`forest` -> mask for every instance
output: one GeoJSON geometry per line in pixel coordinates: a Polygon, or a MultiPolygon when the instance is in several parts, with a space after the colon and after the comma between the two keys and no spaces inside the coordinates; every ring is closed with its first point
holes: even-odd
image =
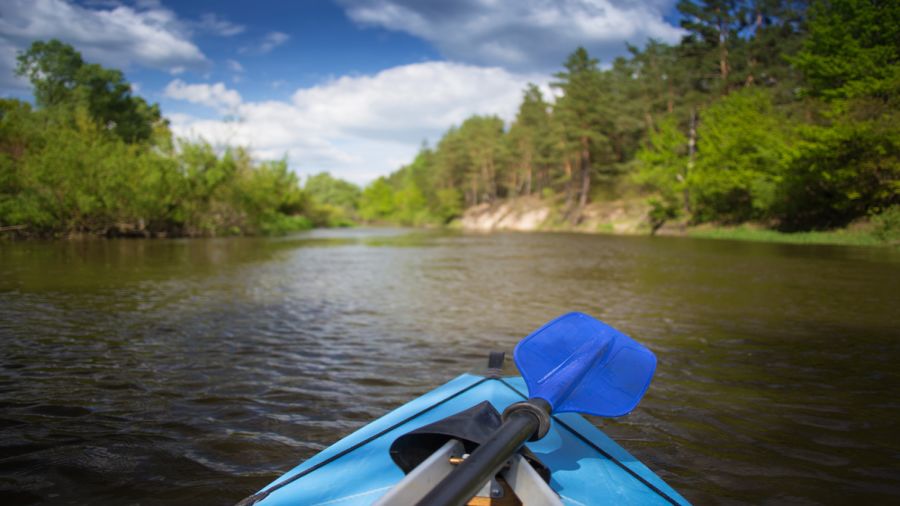
{"type": "Polygon", "coordinates": [[[652,41],[642,48],[629,47],[630,56],[617,59],[605,69],[582,48],[575,49],[555,76],[550,97],[533,85],[524,90],[519,112],[510,126],[495,116],[474,116],[448,131],[434,148],[423,148],[412,163],[368,186],[362,193],[358,213],[363,217],[415,224],[450,221],[468,206],[531,194],[554,202],[566,217],[576,223],[587,202],[630,195],[647,196],[652,206],[650,220],[655,227],[672,218],[697,223],[737,224],[752,221],[781,231],[828,230],[873,217],[888,227],[897,227],[900,179],[900,117],[898,111],[900,84],[900,3],[874,0],[834,0],[811,3],[777,0],[682,2],[678,6],[687,35],[677,47],[652,41]]]}
{"type": "Polygon", "coordinates": [[[686,35],[677,46],[651,41],[641,48],[628,46],[629,54],[604,67],[583,48],[576,48],[555,75],[549,94],[532,84],[524,90],[516,118],[508,125],[497,116],[474,116],[449,129],[433,147],[424,146],[410,164],[361,188],[322,172],[302,182],[285,161],[257,161],[240,146],[217,151],[205,143],[175,139],[158,107],[135,95],[121,72],[84,61],[76,49],[58,41],[36,42],[18,57],[17,72],[32,81],[34,102],[0,99],[0,229],[45,236],[78,235],[198,236],[278,233],[317,226],[341,226],[364,222],[421,226],[449,224],[472,206],[526,196],[544,199],[575,225],[590,202],[630,197],[647,199],[652,231],[671,220],[728,225],[751,222],[779,231],[830,230],[864,220],[877,222],[886,235],[900,231],[900,108],[900,2],[877,0],[784,1],[780,0],[679,1],[678,6],[686,35]]]}

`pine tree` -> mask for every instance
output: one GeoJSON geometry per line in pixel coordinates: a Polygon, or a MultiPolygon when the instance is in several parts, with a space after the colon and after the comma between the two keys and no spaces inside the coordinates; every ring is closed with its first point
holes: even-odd
{"type": "MultiPolygon", "coordinates": [[[[566,71],[554,75],[558,80],[551,85],[562,90],[563,95],[559,100],[555,109],[563,126],[566,138],[577,151],[578,175],[570,181],[579,185],[577,207],[572,214],[572,218],[576,220],[589,198],[592,172],[591,163],[591,150],[599,143],[608,141],[596,128],[602,120],[602,112],[598,97],[603,86],[603,76],[598,67],[598,61],[590,57],[584,48],[580,47],[568,57],[565,65],[566,71]]],[[[574,190],[575,185],[570,183],[570,187],[574,190]]],[[[574,191],[570,191],[569,196],[574,195],[574,191]]]]}

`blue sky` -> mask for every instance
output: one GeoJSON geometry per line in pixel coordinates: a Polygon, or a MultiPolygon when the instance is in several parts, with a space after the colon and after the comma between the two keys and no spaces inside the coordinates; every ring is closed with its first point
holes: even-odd
{"type": "Polygon", "coordinates": [[[568,53],[581,44],[605,64],[625,52],[625,43],[641,44],[650,37],[675,43],[681,35],[673,0],[480,0],[436,1],[432,0],[236,1],[3,0],[0,4],[0,94],[28,99],[28,83],[14,76],[15,54],[36,40],[56,37],[77,47],[87,60],[122,69],[139,94],[161,106],[177,135],[204,139],[216,145],[239,144],[250,147],[258,158],[288,158],[291,167],[303,176],[324,170],[362,185],[409,162],[424,139],[434,144],[446,129],[473,114],[497,114],[508,121],[513,118],[524,86],[530,81],[545,87],[568,53]]]}

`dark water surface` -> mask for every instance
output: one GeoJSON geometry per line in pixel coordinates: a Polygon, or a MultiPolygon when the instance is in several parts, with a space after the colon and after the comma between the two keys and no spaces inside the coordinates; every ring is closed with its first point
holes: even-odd
{"type": "Polygon", "coordinates": [[[375,417],[467,370],[480,371],[488,349],[512,349],[517,340],[556,315],[572,310],[589,312],[647,344],[659,358],[658,372],[644,401],[630,417],[594,421],[693,502],[731,504],[898,503],[900,494],[900,252],[883,249],[781,245],[704,240],[549,234],[470,235],[433,232],[347,230],[323,231],[281,239],[243,239],[0,243],[0,501],[4,504],[231,504],[375,417]]]}

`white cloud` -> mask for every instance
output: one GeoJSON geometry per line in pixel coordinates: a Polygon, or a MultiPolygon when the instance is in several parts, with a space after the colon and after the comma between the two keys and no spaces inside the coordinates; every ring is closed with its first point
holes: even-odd
{"type": "Polygon", "coordinates": [[[201,16],[200,21],[195,23],[196,27],[206,32],[225,37],[230,37],[244,32],[246,28],[242,25],[236,24],[219,17],[213,13],[207,13],[201,16]]]}
{"type": "Polygon", "coordinates": [[[275,31],[277,32],[269,32],[264,38],[259,48],[259,52],[263,53],[267,53],[288,41],[290,37],[284,33],[275,31]]]}
{"type": "Polygon", "coordinates": [[[14,91],[23,91],[29,89],[29,81],[24,77],[15,75],[17,48],[0,38],[0,89],[7,93],[14,91]]]}
{"type": "MultiPolygon", "coordinates": [[[[176,135],[201,137],[217,145],[232,144],[249,146],[258,157],[274,159],[288,154],[292,167],[305,174],[324,170],[358,183],[364,183],[386,174],[411,161],[424,138],[434,142],[453,124],[459,124],[471,114],[496,114],[507,120],[514,118],[525,84],[530,81],[546,84],[549,76],[514,74],[499,68],[487,68],[444,62],[430,62],[390,68],[374,75],[339,78],[314,87],[298,89],[288,101],[241,102],[234,108],[236,121],[197,119],[182,115],[170,115],[176,135]]],[[[191,85],[175,80],[165,90],[168,96],[223,109],[222,104],[232,105],[237,94],[220,83],[191,85]]]]}
{"type": "Polygon", "coordinates": [[[228,89],[223,83],[207,84],[187,84],[179,78],[167,84],[163,94],[167,97],[207,106],[224,113],[234,112],[241,104],[242,100],[240,95],[237,91],[228,89]]]}
{"type": "Polygon", "coordinates": [[[56,38],[71,44],[90,61],[121,68],[134,64],[167,71],[179,68],[195,69],[204,67],[209,63],[199,48],[190,41],[186,29],[172,11],[153,4],[142,7],[115,5],[109,8],[87,8],[65,0],[3,0],[0,6],[0,73],[11,73],[16,63],[9,55],[26,48],[32,41],[56,38]]]}
{"type": "Polygon", "coordinates": [[[243,67],[238,61],[231,59],[226,60],[226,65],[231,72],[241,73],[245,70],[243,67]]]}
{"type": "Polygon", "coordinates": [[[246,53],[267,54],[277,47],[287,42],[291,38],[288,34],[282,32],[274,31],[266,34],[256,46],[245,46],[240,48],[238,52],[241,53],[246,53]]]}
{"type": "Polygon", "coordinates": [[[675,0],[646,0],[642,2],[618,0],[518,0],[514,1],[474,0],[463,2],[436,2],[428,0],[339,0],[352,20],[360,24],[405,32],[432,42],[448,59],[483,65],[500,65],[510,69],[547,71],[560,67],[566,56],[578,46],[583,46],[593,55],[608,64],[614,57],[625,53],[625,41],[641,46],[649,38],[676,43],[683,33],[681,29],[668,24],[663,18],[663,13],[675,0]]]}

